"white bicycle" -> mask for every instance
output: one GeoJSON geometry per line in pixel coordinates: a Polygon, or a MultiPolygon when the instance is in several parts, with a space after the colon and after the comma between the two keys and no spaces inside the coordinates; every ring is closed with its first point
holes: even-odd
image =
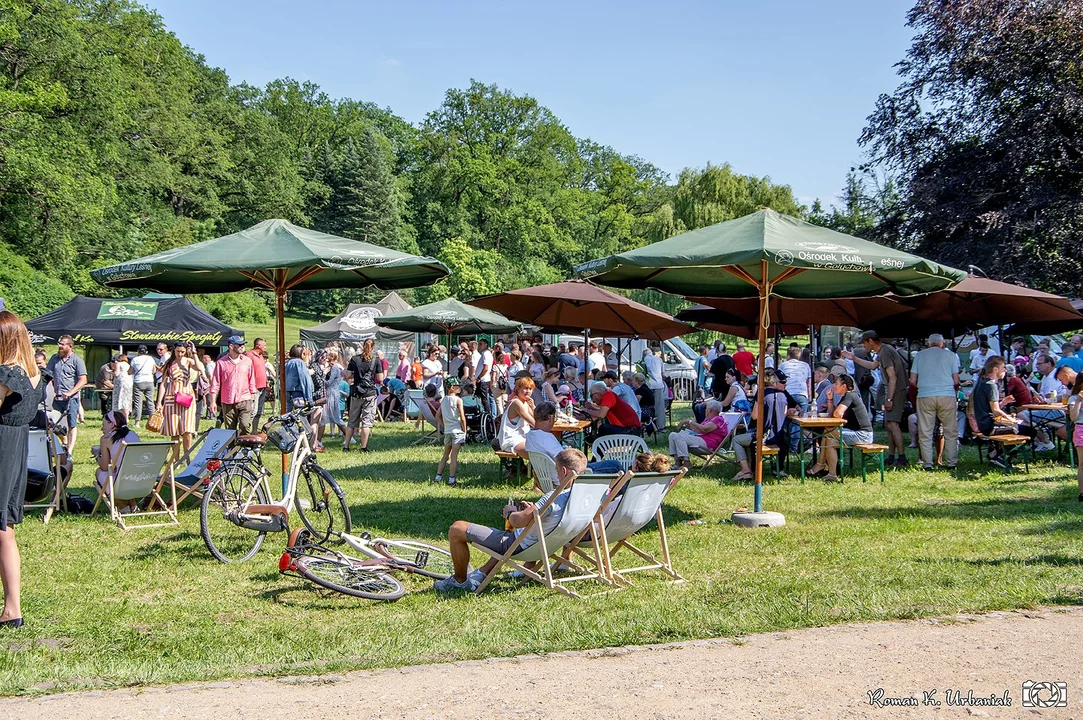
{"type": "Polygon", "coordinates": [[[201,534],[211,554],[223,563],[247,560],[259,550],[267,533],[288,531],[290,507],[294,508],[303,525],[318,542],[324,542],[337,532],[350,532],[352,521],[344,493],[329,473],[319,465],[309,443],[308,408],[299,408],[285,415],[269,419],[260,434],[239,436],[234,442],[238,449],[228,458],[210,461],[207,467],[213,471],[202,501],[200,517],[201,534]],[[284,453],[293,453],[282,499],[271,502],[270,479],[272,475],[262,463],[262,449],[269,440],[284,453]]]}
{"type": "Polygon", "coordinates": [[[446,549],[414,540],[378,538],[364,531],[358,537],[345,532],[333,532],[341,541],[363,554],[366,558],[356,558],[323,546],[304,528],[298,528],[291,533],[287,546],[280,559],[279,568],[283,574],[294,573],[329,590],[361,598],[390,601],[399,599],[406,591],[401,582],[390,573],[397,571],[413,573],[436,579],[446,578],[453,573],[453,564],[450,552],[446,549]]]}

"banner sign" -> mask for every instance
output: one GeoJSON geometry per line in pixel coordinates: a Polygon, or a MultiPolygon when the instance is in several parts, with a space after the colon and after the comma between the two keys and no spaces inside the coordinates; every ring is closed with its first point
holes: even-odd
{"type": "Polygon", "coordinates": [[[101,303],[97,319],[130,320],[155,320],[157,311],[158,302],[124,301],[116,301],[106,300],[101,303]]]}

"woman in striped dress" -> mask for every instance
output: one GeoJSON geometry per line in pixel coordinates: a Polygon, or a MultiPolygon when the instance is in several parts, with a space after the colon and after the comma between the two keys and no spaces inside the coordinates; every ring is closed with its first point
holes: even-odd
{"type": "Polygon", "coordinates": [[[196,407],[194,400],[194,384],[199,375],[194,359],[188,356],[190,350],[185,343],[176,343],[170,358],[162,370],[162,378],[158,391],[157,409],[163,414],[162,434],[181,441],[185,451],[190,449],[197,426],[196,407]],[[192,401],[186,406],[177,402],[177,394],[186,394],[192,401]]]}

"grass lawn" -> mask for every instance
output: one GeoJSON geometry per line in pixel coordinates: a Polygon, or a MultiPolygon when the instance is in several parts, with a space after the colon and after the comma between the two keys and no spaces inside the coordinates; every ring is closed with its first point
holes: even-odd
{"type": "MultiPolygon", "coordinates": [[[[640,575],[629,590],[580,601],[505,577],[482,596],[438,597],[421,578],[404,578],[415,592],[390,605],[320,593],[300,579],[280,576],[276,565],[285,536],[270,536],[259,554],[250,562],[226,566],[213,561],[198,535],[198,508],[189,501],[180,512],[181,526],[123,532],[104,517],[60,516],[45,526],[33,515],[17,530],[23,554],[23,607],[28,626],[0,640],[0,694],[264,675],[310,673],[741,634],[850,622],[1083,602],[1083,514],[1071,468],[1046,462],[1032,465],[1030,474],[1009,476],[977,466],[974,450],[966,449],[959,473],[889,472],[886,484],[849,479],[841,485],[791,479],[765,488],[765,507],[784,513],[789,525],[777,530],[741,530],[727,522],[731,511],[751,504],[751,487],[729,483],[731,462],[688,477],[671,494],[665,509],[675,566],[690,581],[670,586],[658,576],[640,575]]],[[[465,448],[458,476],[463,487],[451,489],[430,482],[440,450],[406,447],[415,433],[410,425],[378,425],[370,454],[343,454],[334,438],[320,460],[346,488],[356,529],[442,542],[450,522],[462,518],[497,525],[507,496],[530,497],[527,487],[503,480],[492,452],[476,445],[465,448]]],[[[81,433],[74,489],[88,495],[92,477],[89,454],[96,414],[81,433]]]]}

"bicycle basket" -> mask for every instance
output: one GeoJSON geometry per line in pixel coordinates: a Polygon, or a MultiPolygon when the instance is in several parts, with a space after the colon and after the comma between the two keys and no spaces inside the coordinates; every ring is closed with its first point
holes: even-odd
{"type": "Polygon", "coordinates": [[[293,452],[300,438],[292,426],[280,425],[268,432],[267,439],[284,453],[293,452]]]}

